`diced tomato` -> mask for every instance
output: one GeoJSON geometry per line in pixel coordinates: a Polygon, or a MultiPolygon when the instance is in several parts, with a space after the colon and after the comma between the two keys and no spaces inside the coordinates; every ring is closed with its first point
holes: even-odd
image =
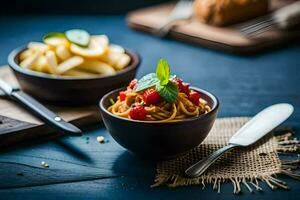
{"type": "Polygon", "coordinates": [[[191,90],[188,97],[189,100],[196,105],[199,105],[200,95],[200,93],[195,91],[191,90]]]}
{"type": "Polygon", "coordinates": [[[180,79],[179,78],[175,78],[173,79],[177,86],[178,86],[179,90],[179,92],[186,93],[184,94],[189,94],[190,90],[189,88],[189,84],[185,83],[180,79]]]}
{"type": "Polygon", "coordinates": [[[124,101],[126,98],[126,92],[124,91],[120,91],[119,94],[120,101],[124,101]]]}
{"type": "Polygon", "coordinates": [[[137,79],[134,79],[129,83],[128,88],[133,89],[134,89],[134,88],[136,85],[138,81],[137,79]]]}
{"type": "Polygon", "coordinates": [[[132,108],[131,109],[129,113],[129,117],[132,119],[137,120],[145,120],[146,116],[146,111],[144,107],[140,105],[138,105],[132,108]]]}
{"type": "Polygon", "coordinates": [[[159,94],[156,90],[151,88],[151,89],[146,90],[143,94],[143,99],[146,104],[156,104],[160,102],[161,100],[161,98],[159,94]]]}

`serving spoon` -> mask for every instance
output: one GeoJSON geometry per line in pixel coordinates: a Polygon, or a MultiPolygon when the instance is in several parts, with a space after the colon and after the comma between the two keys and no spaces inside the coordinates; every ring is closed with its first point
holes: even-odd
{"type": "Polygon", "coordinates": [[[229,141],[228,145],[214,152],[210,155],[191,166],[185,171],[186,175],[190,177],[197,177],[204,173],[212,164],[226,152],[234,148],[239,147],[245,147],[253,144],[268,133],[285,121],[292,114],[294,109],[291,104],[283,103],[279,103],[281,104],[276,104],[268,107],[263,110],[256,115],[241,128],[233,135],[229,141]]]}

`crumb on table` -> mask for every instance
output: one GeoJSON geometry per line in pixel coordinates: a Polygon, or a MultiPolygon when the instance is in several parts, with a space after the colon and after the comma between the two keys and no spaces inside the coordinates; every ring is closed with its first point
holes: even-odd
{"type": "Polygon", "coordinates": [[[49,168],[49,164],[44,161],[42,161],[41,164],[44,168],[49,168]]]}
{"type": "Polygon", "coordinates": [[[104,143],[105,142],[105,138],[103,136],[99,136],[95,139],[100,143],[104,143]]]}

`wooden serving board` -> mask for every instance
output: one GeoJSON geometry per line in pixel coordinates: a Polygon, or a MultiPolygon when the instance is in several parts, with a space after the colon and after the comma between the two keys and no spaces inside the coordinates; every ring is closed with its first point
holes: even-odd
{"type": "MultiPolygon", "coordinates": [[[[55,137],[63,134],[62,133],[58,133],[51,127],[50,127],[40,120],[31,114],[30,112],[4,96],[0,96],[0,147],[10,146],[16,143],[22,142],[48,136],[55,137]]],[[[46,106],[49,108],[60,116],[65,120],[74,124],[80,128],[85,128],[91,125],[98,123],[101,119],[99,110],[97,106],[83,107],[62,107],[46,106]]],[[[18,87],[18,84],[12,72],[7,65],[0,68],[0,78],[4,80],[15,87],[18,87]]]]}
{"type": "MultiPolygon", "coordinates": [[[[266,48],[274,47],[276,45],[282,44],[295,39],[300,38],[300,27],[292,31],[283,31],[275,30],[266,32],[255,39],[251,39],[244,36],[233,26],[229,27],[218,27],[212,26],[199,22],[195,17],[190,20],[178,23],[170,30],[169,37],[183,41],[219,50],[221,50],[233,53],[254,53],[266,48]]],[[[127,17],[127,22],[130,27],[137,30],[147,32],[153,34],[160,26],[166,22],[169,15],[174,6],[174,3],[170,3],[137,10],[129,13],[127,17]]],[[[270,11],[275,10],[294,1],[291,0],[272,0],[271,2],[270,11]]]]}

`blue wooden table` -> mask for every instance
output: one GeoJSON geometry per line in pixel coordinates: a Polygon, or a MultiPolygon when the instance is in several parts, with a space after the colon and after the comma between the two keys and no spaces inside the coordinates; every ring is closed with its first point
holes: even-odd
{"type": "MultiPolygon", "coordinates": [[[[300,46],[298,42],[279,50],[275,50],[258,55],[243,57],[245,56],[230,55],[170,40],[163,40],[144,34],[135,32],[126,27],[124,16],[1,16],[0,21],[0,64],[5,64],[8,53],[14,48],[33,40],[40,40],[41,36],[49,31],[62,31],[72,28],[82,28],[96,34],[104,33],[110,36],[111,41],[132,49],[140,53],[142,60],[142,64],[137,76],[139,77],[154,70],[158,59],[163,57],[169,60],[173,73],[178,74],[195,86],[209,90],[219,97],[221,104],[219,117],[230,116],[249,116],[253,115],[265,107],[274,103],[287,102],[295,105],[295,113],[286,124],[299,130],[300,124],[300,46]]],[[[6,200],[11,199],[137,199],[282,199],[300,199],[300,182],[282,177],[291,187],[290,191],[279,190],[273,192],[263,183],[264,192],[253,194],[245,192],[240,195],[233,195],[232,184],[224,184],[221,189],[222,193],[218,194],[209,187],[203,191],[201,187],[159,188],[150,188],[154,178],[155,170],[155,163],[141,160],[128,153],[111,138],[103,125],[99,124],[97,128],[85,132],[85,136],[78,138],[71,138],[67,137],[54,141],[39,143],[12,151],[0,154],[0,161],[5,167],[0,168],[0,174],[7,173],[7,178],[1,181],[2,185],[13,183],[17,185],[18,181],[26,179],[26,173],[33,173],[36,178],[33,182],[19,188],[0,189],[0,199],[6,200]],[[35,183],[40,183],[38,178],[44,174],[38,170],[45,159],[52,169],[57,169],[65,179],[65,183],[59,183],[36,186],[29,186],[35,183]],[[101,134],[110,141],[100,145],[95,138],[101,134]],[[74,181],[74,176],[81,174],[86,180],[82,181],[78,180],[74,181]]],[[[62,177],[49,176],[48,179],[58,180],[62,177]]]]}

